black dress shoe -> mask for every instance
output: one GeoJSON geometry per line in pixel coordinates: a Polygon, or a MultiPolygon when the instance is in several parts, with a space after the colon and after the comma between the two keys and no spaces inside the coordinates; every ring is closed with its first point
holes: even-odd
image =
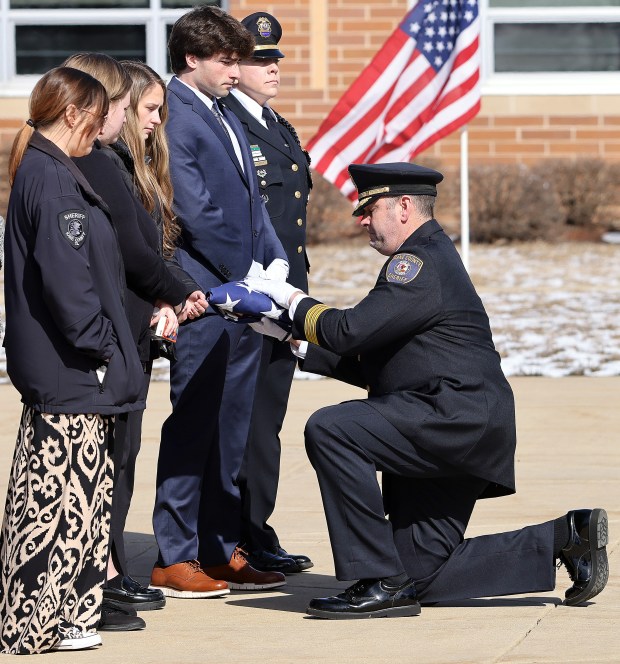
{"type": "Polygon", "coordinates": [[[342,593],[333,597],[313,599],[308,606],[307,613],[317,617],[331,619],[375,618],[382,617],[399,617],[420,615],[421,610],[417,597],[414,583],[411,579],[398,587],[389,587],[382,579],[362,579],[354,584],[342,593]]]}
{"type": "Polygon", "coordinates": [[[160,609],[167,603],[161,590],[145,587],[130,577],[119,575],[113,579],[109,580],[103,590],[103,596],[108,604],[122,609],[130,607],[137,611],[160,609]]]}
{"type": "Polygon", "coordinates": [[[263,572],[280,572],[284,574],[288,574],[297,573],[301,571],[298,565],[292,557],[279,555],[265,551],[256,551],[246,554],[246,558],[249,564],[254,568],[263,572]]]}
{"type": "Polygon", "coordinates": [[[97,626],[97,630],[102,631],[134,631],[144,629],[146,625],[145,621],[136,615],[136,611],[128,607],[124,608],[119,608],[110,604],[104,599],[101,609],[101,618],[97,626]]]}
{"type": "Polygon", "coordinates": [[[600,593],[607,583],[609,571],[606,548],[608,541],[608,523],[606,511],[602,509],[587,510],[583,509],[569,512],[567,516],[570,532],[570,538],[568,543],[562,550],[559,555],[560,562],[564,564],[574,585],[566,591],[564,604],[569,605],[575,605],[585,602],[600,593]]]}
{"type": "Polygon", "coordinates": [[[308,569],[315,566],[309,557],[301,554],[291,554],[287,552],[282,548],[278,546],[277,553],[279,556],[286,557],[290,558],[294,560],[298,566],[300,571],[308,569]]]}

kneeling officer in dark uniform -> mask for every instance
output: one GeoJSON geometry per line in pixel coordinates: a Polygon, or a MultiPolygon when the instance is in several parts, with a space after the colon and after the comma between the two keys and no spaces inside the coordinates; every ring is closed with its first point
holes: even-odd
{"type": "Polygon", "coordinates": [[[388,257],[371,292],[357,305],[345,310],[330,308],[285,283],[250,280],[251,287],[271,296],[279,305],[290,307],[294,338],[306,340],[298,348],[304,370],[328,376],[368,389],[368,397],[320,409],[310,417],[305,430],[307,452],[319,479],[338,580],[359,580],[338,596],[311,600],[307,613],[324,618],[410,616],[420,613],[419,603],[553,590],[557,559],[565,565],[574,584],[566,592],[565,604],[580,604],[600,593],[607,581],[607,515],[603,509],[574,510],[558,519],[516,531],[464,540],[465,531],[477,499],[514,494],[515,408],[511,389],[503,374],[485,310],[456,250],[432,214],[437,184],[444,178],[439,172],[412,164],[351,165],[350,172],[360,194],[354,215],[360,215],[374,249],[388,257]],[[383,494],[377,480],[376,471],[382,471],[383,494]]]}

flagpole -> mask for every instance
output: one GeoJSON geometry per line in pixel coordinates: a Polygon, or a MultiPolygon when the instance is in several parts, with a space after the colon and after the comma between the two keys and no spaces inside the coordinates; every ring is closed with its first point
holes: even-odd
{"type": "Polygon", "coordinates": [[[461,257],[466,270],[469,271],[469,190],[468,167],[468,135],[467,124],[461,129],[460,146],[461,198],[461,257]]]}

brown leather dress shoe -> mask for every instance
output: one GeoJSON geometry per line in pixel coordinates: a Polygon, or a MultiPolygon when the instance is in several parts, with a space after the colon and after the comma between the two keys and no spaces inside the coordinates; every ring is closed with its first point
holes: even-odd
{"type": "Polygon", "coordinates": [[[277,572],[263,572],[255,569],[247,562],[244,551],[238,547],[234,551],[229,563],[224,565],[204,567],[205,573],[216,579],[220,579],[227,582],[230,588],[236,590],[258,590],[269,589],[285,585],[286,581],[284,574],[277,572]]]}
{"type": "Polygon", "coordinates": [[[190,560],[164,567],[156,563],[152,571],[150,587],[161,590],[165,596],[181,598],[205,598],[222,596],[230,593],[228,585],[224,580],[216,580],[206,574],[197,560],[190,560]]]}

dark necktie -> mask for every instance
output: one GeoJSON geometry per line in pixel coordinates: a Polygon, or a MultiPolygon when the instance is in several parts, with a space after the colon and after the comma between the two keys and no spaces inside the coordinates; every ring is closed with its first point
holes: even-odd
{"type": "Polygon", "coordinates": [[[290,146],[288,142],[287,143],[288,139],[281,129],[280,124],[276,120],[272,111],[268,107],[263,107],[262,116],[265,121],[267,125],[268,130],[276,133],[281,139],[284,147],[290,150],[290,146]]]}
{"type": "Polygon", "coordinates": [[[227,139],[232,143],[232,140],[223,119],[217,100],[213,99],[213,104],[211,108],[212,113],[221,127],[227,139]]]}
{"type": "Polygon", "coordinates": [[[268,107],[263,107],[262,112],[262,116],[265,121],[267,125],[267,129],[272,130],[277,128],[277,123],[272,113],[268,107]]]}

